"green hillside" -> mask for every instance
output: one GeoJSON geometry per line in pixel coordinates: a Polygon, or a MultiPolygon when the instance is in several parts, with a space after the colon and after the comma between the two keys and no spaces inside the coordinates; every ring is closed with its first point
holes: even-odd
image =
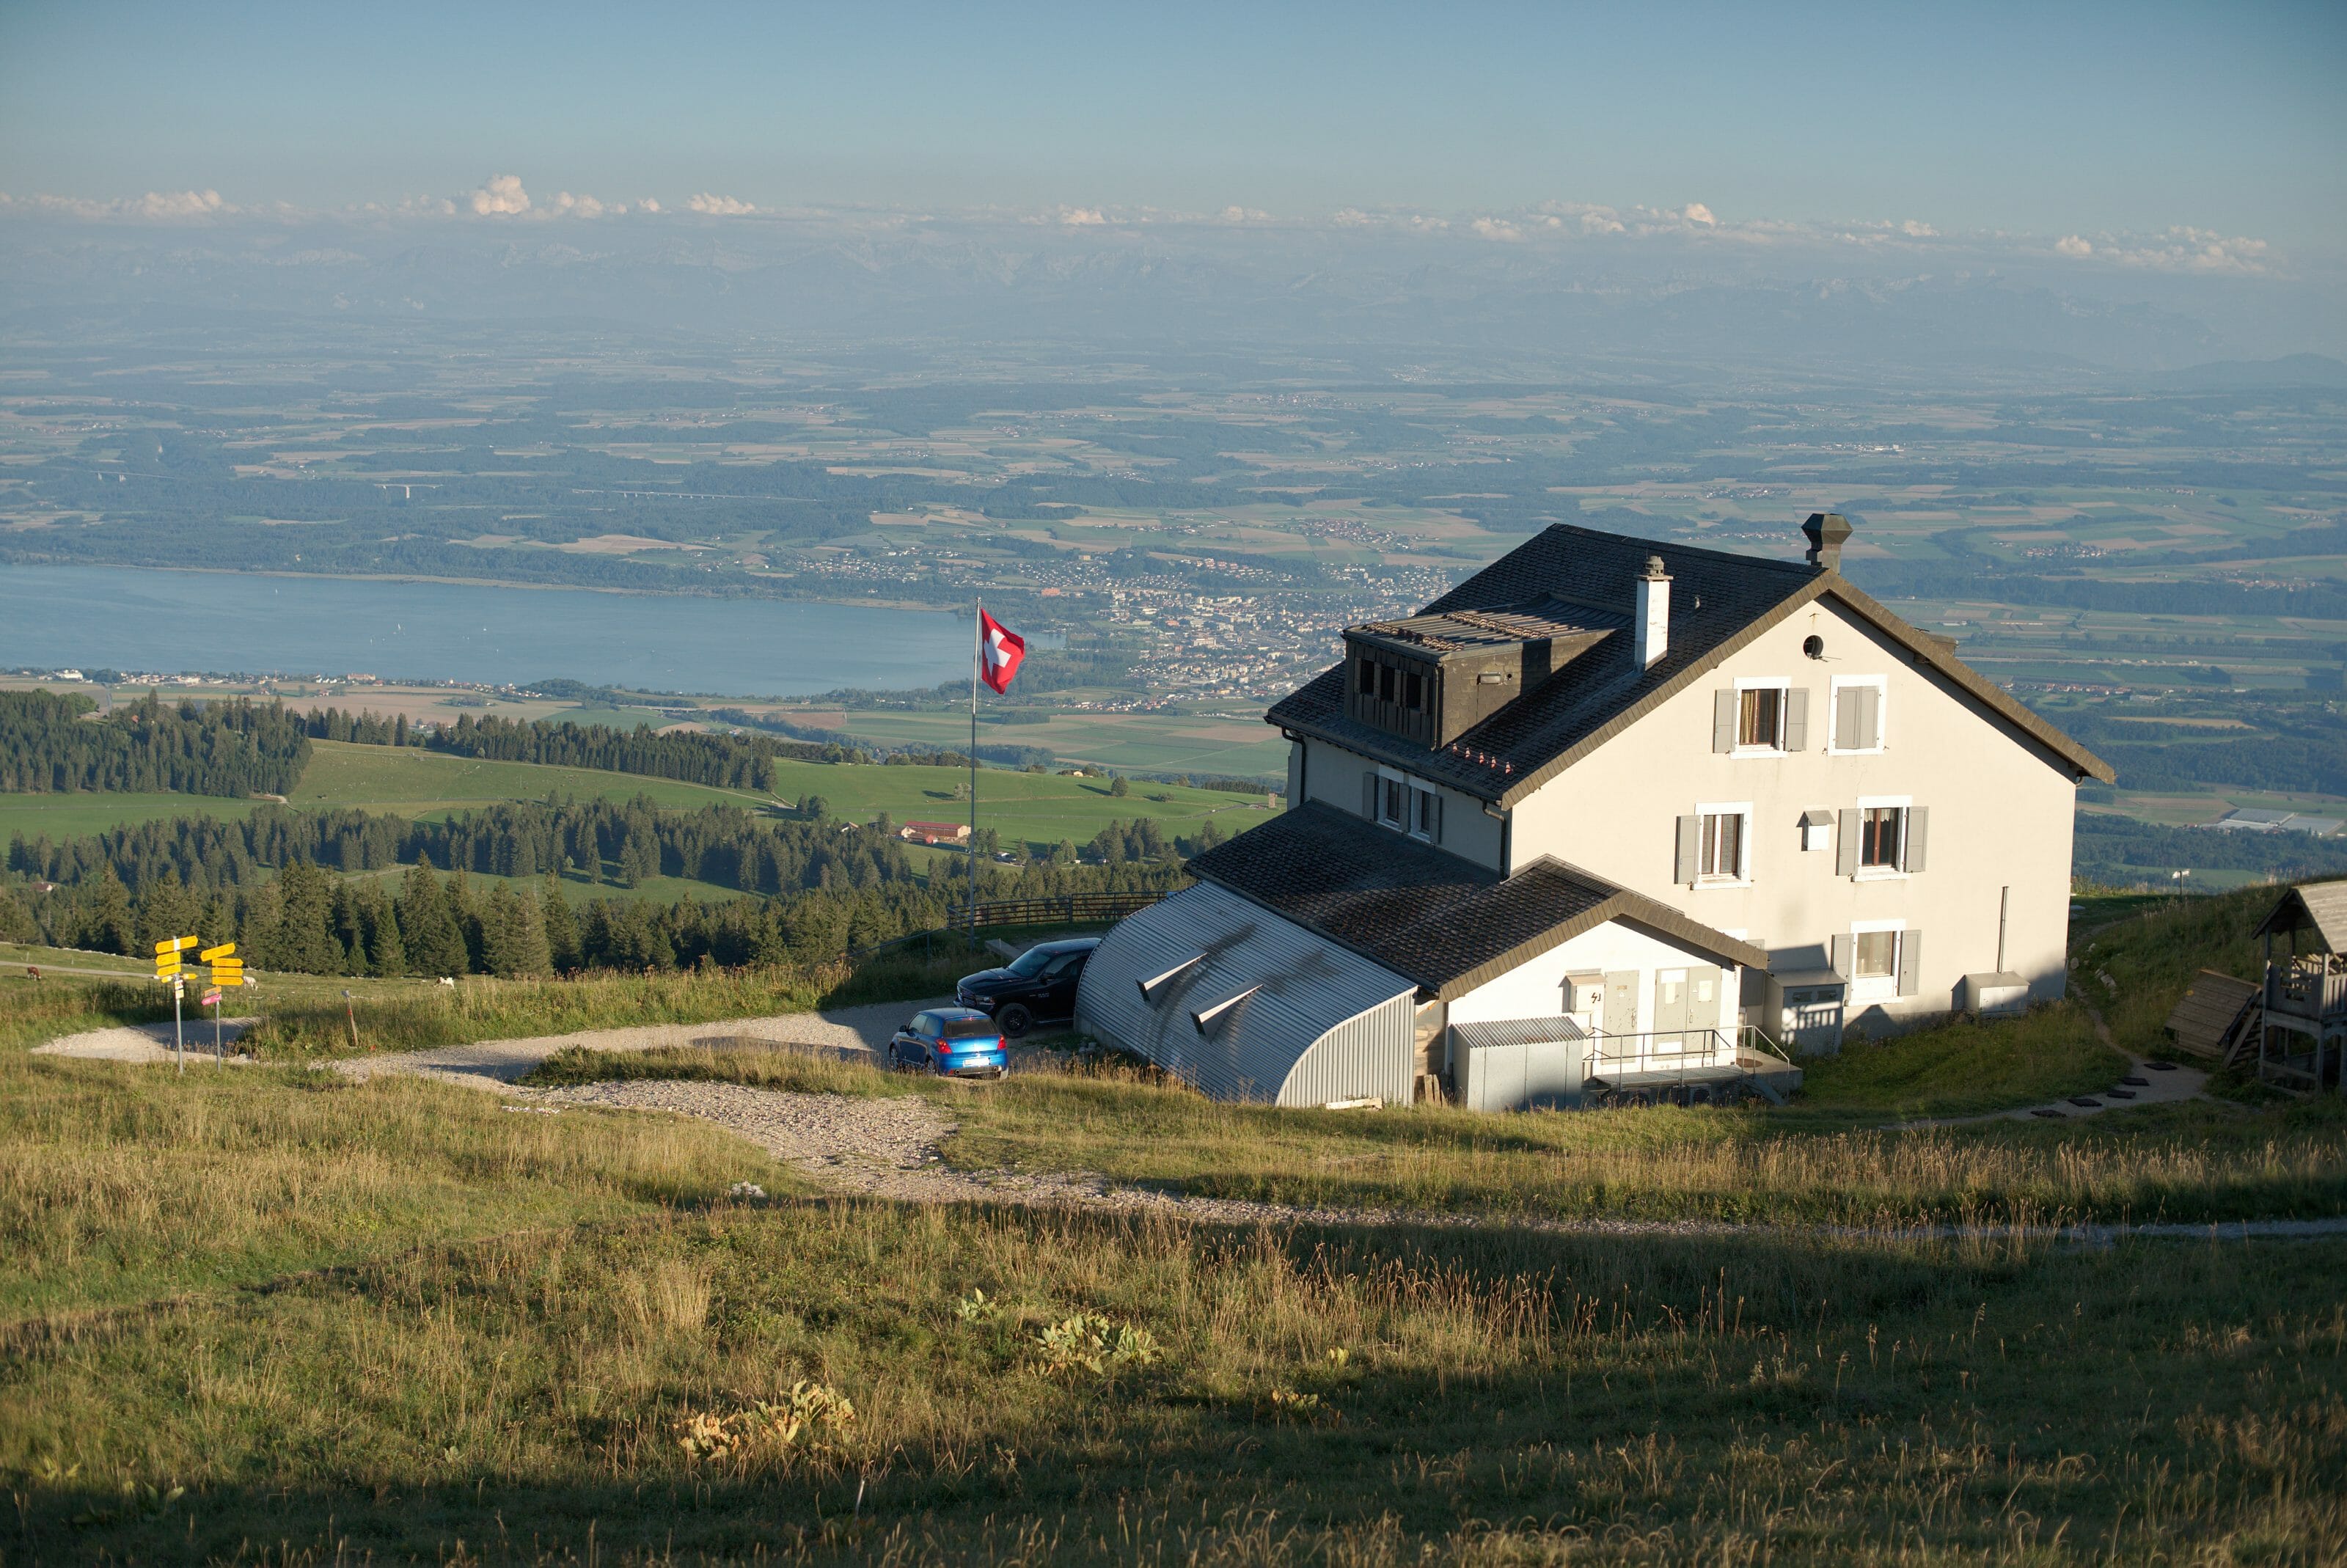
{"type": "MultiPolygon", "coordinates": [[[[866,823],[884,812],[894,820],[967,820],[967,772],[950,768],[779,761],[775,766],[775,796],[592,769],[475,759],[430,751],[320,741],[287,804],[298,808],[345,807],[428,818],[503,802],[556,798],[626,800],[643,794],[661,806],[690,810],[715,804],[756,805],[820,794],[831,816],[866,823]]],[[[1210,816],[1229,835],[1266,818],[1263,798],[1170,784],[1133,782],[1126,796],[1114,795],[1111,780],[986,769],[979,774],[980,826],[994,828],[1003,838],[1047,847],[1064,839],[1083,845],[1112,821],[1153,816],[1170,836],[1194,835],[1210,816]]],[[[190,815],[243,817],[261,802],[211,796],[166,794],[0,794],[0,842],[15,832],[57,840],[117,825],[190,815]]]]}

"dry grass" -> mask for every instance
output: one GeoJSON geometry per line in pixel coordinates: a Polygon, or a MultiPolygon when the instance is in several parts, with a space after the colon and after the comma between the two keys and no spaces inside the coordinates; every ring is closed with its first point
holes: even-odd
{"type": "Polygon", "coordinates": [[[724,1082],[791,1092],[859,1095],[907,1094],[916,1091],[910,1076],[883,1072],[867,1060],[850,1060],[819,1047],[783,1048],[688,1046],[621,1052],[570,1046],[554,1053],[518,1081],[530,1088],[548,1088],[610,1081],[656,1080],[724,1082]]]}
{"type": "Polygon", "coordinates": [[[2251,1116],[2212,1106],[2148,1108],[2065,1128],[2007,1122],[1921,1131],[1810,1131],[1784,1112],[1668,1109],[1494,1117],[1433,1108],[1373,1113],[1276,1110],[1214,1103],[1177,1087],[1027,1075],[954,1102],[961,1132],[945,1146],[948,1161],[963,1169],[1098,1170],[1121,1182],[1300,1205],[1584,1217],[1794,1221],[1868,1226],[1940,1223],[2225,1218],[2347,1213],[2347,1110],[2330,1099],[2251,1116]]]}

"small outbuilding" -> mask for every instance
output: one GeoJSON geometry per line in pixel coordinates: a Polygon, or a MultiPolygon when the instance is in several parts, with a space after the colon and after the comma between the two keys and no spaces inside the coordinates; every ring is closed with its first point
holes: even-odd
{"type": "Polygon", "coordinates": [[[1583,1083],[1616,1096],[1665,1085],[1731,1083],[1765,1070],[1779,1092],[1799,1076],[1771,1051],[1761,1062],[1737,1020],[1743,972],[1766,967],[1759,948],[1694,921],[1665,905],[1546,857],[1508,876],[1405,837],[1362,832],[1358,821],[1318,802],[1300,806],[1189,863],[1201,884],[1121,922],[1087,963],[1077,1006],[1079,1028],[1221,1098],[1306,1106],[1368,1099],[1406,1103],[1437,1088],[1487,1109],[1575,1102],[1583,1083]],[[1473,1070],[1513,1058],[1469,1059],[1462,1050],[1523,1048],[1540,1059],[1512,1079],[1473,1070]]]}

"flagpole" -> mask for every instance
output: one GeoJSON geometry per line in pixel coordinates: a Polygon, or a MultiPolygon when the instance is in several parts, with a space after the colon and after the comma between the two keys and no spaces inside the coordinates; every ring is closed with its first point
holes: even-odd
{"type": "Polygon", "coordinates": [[[976,748],[978,742],[978,683],[982,657],[984,615],[981,598],[977,600],[978,614],[974,623],[973,661],[970,692],[969,803],[969,928],[970,943],[975,944],[977,895],[978,891],[977,862],[978,789],[976,748]]]}

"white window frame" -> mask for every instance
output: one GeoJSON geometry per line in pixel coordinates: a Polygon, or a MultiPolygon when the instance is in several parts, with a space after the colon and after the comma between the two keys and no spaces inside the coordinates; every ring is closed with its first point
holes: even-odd
{"type": "Polygon", "coordinates": [[[1855,920],[1850,923],[1851,950],[1851,972],[1848,981],[1849,1001],[1853,1004],[1893,1000],[1897,999],[1907,920],[1891,919],[1855,920]],[[1862,935],[1894,934],[1890,970],[1886,975],[1861,977],[1858,971],[1857,938],[1862,935]]]}
{"type": "Polygon", "coordinates": [[[1734,757],[1783,757],[1786,753],[1784,744],[1790,682],[1789,677],[1737,677],[1733,684],[1737,699],[1737,740],[1729,754],[1734,757]],[[1766,745],[1747,745],[1741,742],[1741,716],[1743,697],[1746,692],[1772,689],[1778,692],[1776,737],[1773,743],[1766,745]]]}
{"type": "Polygon", "coordinates": [[[1694,886],[1698,889],[1712,887],[1739,887],[1751,886],[1753,849],[1752,826],[1754,810],[1752,802],[1698,803],[1693,810],[1699,823],[1697,833],[1697,860],[1699,868],[1702,859],[1703,829],[1700,825],[1707,817],[1734,815],[1741,818],[1738,839],[1738,870],[1733,876],[1706,873],[1698,869],[1694,886]]]}
{"type": "Polygon", "coordinates": [[[1425,843],[1433,843],[1432,835],[1419,827],[1419,794],[1440,796],[1435,786],[1403,772],[1382,764],[1376,764],[1379,785],[1375,821],[1377,825],[1425,843]],[[1401,813],[1399,820],[1385,815],[1386,784],[1399,784],[1402,792],[1401,813]]]}
{"type": "Polygon", "coordinates": [[[1829,752],[1833,754],[1856,755],[1881,754],[1887,748],[1888,726],[1887,675],[1843,676],[1836,675],[1829,683],[1827,720],[1829,733],[1829,752]],[[1876,745],[1866,749],[1845,745],[1839,728],[1840,693],[1844,688],[1872,687],[1878,693],[1876,745]]]}
{"type": "Polygon", "coordinates": [[[1408,796],[1405,809],[1409,818],[1404,829],[1408,835],[1421,842],[1432,844],[1434,836],[1427,822],[1430,815],[1426,804],[1430,800],[1439,800],[1439,794],[1431,787],[1411,782],[1407,784],[1408,796]]]}
{"type": "Polygon", "coordinates": [[[1857,828],[1861,836],[1860,861],[1853,875],[1855,881],[1894,881],[1906,879],[1910,874],[1905,868],[1908,846],[1908,835],[1911,829],[1913,800],[1910,795],[1867,795],[1859,797],[1857,804],[1859,818],[1857,828]],[[1897,809],[1902,813],[1901,819],[1899,864],[1886,866],[1870,866],[1863,864],[1864,814],[1870,809],[1897,809]]]}

